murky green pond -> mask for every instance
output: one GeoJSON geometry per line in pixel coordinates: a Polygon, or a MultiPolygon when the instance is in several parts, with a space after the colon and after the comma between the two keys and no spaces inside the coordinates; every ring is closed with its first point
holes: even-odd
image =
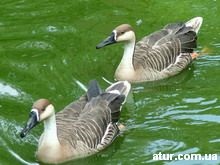
{"type": "Polygon", "coordinates": [[[156,0],[143,0],[129,1],[113,0],[109,1],[91,0],[69,0],[63,1],[41,0],[36,1],[20,0],[0,0],[0,7],[0,165],[37,164],[34,154],[37,146],[37,141],[43,129],[42,125],[36,128],[24,139],[20,139],[19,133],[26,120],[33,101],[42,97],[50,99],[54,104],[57,111],[61,110],[64,106],[84,93],[76,81],[86,84],[91,79],[97,79],[103,88],[108,85],[101,77],[113,81],[114,72],[121,58],[123,50],[123,45],[114,45],[105,49],[95,50],[96,44],[106,37],[114,27],[122,23],[129,23],[135,28],[138,39],[147,34],[159,29],[168,23],[183,20],[187,20],[195,16],[201,16],[205,19],[198,38],[198,52],[207,47],[209,51],[192,63],[190,67],[177,76],[165,80],[152,83],[145,83],[132,85],[132,92],[127,103],[124,107],[120,121],[127,126],[126,130],[118,137],[110,147],[96,155],[83,159],[69,162],[65,164],[97,165],[156,164],[176,165],[195,164],[220,164],[220,158],[216,161],[183,161],[179,160],[165,161],[152,161],[153,155],[160,152],[174,154],[189,154],[193,153],[206,154],[220,154],[220,46],[220,14],[218,9],[220,2],[215,0],[199,0],[195,1],[187,0],[183,1],[169,0],[164,1],[156,0]]]}

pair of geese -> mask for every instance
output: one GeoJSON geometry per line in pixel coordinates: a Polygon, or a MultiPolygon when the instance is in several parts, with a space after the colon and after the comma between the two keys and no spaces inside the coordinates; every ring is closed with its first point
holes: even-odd
{"type": "Polygon", "coordinates": [[[110,85],[105,91],[102,91],[95,79],[89,83],[87,92],[76,101],[67,106],[55,115],[55,110],[52,104],[46,99],[40,99],[35,102],[29,115],[29,119],[20,134],[22,138],[26,136],[29,131],[39,123],[44,121],[44,131],[39,140],[38,148],[36,155],[38,160],[45,163],[61,163],[70,160],[88,156],[93,154],[107,147],[116,138],[120,131],[119,123],[118,123],[122,106],[130,90],[130,82],[136,82],[153,81],[166,78],[177,74],[185,68],[191,62],[199,55],[194,52],[196,46],[197,34],[201,26],[203,18],[196,17],[184,23],[174,23],[166,25],[164,28],[149,35],[140,40],[139,42],[135,43],[135,34],[133,28],[127,24],[123,24],[115,28],[109,37],[96,46],[96,48],[101,48],[108,45],[120,42],[125,42],[124,54],[121,61],[115,73],[115,78],[119,81],[110,85]]]}

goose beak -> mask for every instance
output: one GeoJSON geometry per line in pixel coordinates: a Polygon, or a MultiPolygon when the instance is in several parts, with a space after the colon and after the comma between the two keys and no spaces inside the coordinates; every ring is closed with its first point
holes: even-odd
{"type": "Polygon", "coordinates": [[[21,138],[24,138],[30,130],[38,124],[38,112],[34,111],[31,111],[29,115],[29,118],[25,126],[21,132],[20,135],[21,138]]]}
{"type": "Polygon", "coordinates": [[[113,32],[112,31],[111,35],[104,40],[96,46],[96,49],[98,49],[106,46],[112,44],[116,43],[115,37],[115,33],[113,32]]]}

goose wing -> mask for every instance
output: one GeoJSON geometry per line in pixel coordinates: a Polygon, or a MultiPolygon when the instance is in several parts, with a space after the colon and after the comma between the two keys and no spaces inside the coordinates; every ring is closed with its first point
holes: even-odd
{"type": "MultiPolygon", "coordinates": [[[[86,104],[86,103],[90,101],[92,97],[94,97],[98,96],[102,92],[97,81],[93,80],[89,83],[88,89],[85,95],[84,95],[77,100],[73,102],[68,105],[61,111],[56,114],[56,120],[59,121],[63,120],[62,121],[63,124],[67,124],[71,121],[72,122],[76,121],[83,112],[84,108],[86,104]]],[[[59,127],[59,125],[61,123],[57,123],[59,127]]]]}
{"type": "MultiPolygon", "coordinates": [[[[117,124],[118,119],[119,121],[121,105],[124,103],[125,97],[124,93],[116,92],[115,88],[111,86],[107,91],[100,94],[98,96],[94,95],[88,100],[77,117],[73,116],[70,114],[65,117],[67,118],[60,118],[64,116],[58,115],[57,118],[58,137],[61,143],[65,143],[78,151],[82,153],[93,151],[97,151],[102,149],[111,143],[118,134],[119,130],[117,124]],[[113,89],[113,92],[108,90],[113,89]]],[[[78,107],[82,107],[82,104],[77,104],[77,101],[75,105],[74,103],[71,107],[77,106],[78,107]]],[[[115,87],[121,87],[119,83],[116,83],[115,87]]],[[[88,94],[80,99],[88,98],[88,94]]],[[[123,85],[121,90],[124,91],[123,85]]],[[[68,111],[64,111],[65,113],[68,111]]],[[[61,114],[63,115],[63,111],[61,114]]]]}
{"type": "Polygon", "coordinates": [[[101,92],[101,88],[100,88],[98,83],[94,80],[92,81],[90,81],[87,92],[77,100],[73,102],[66,106],[63,110],[56,113],[56,120],[57,128],[58,138],[65,137],[65,139],[68,133],[69,135],[69,131],[72,131],[72,124],[79,120],[80,116],[85,112],[85,108],[86,104],[90,101],[92,97],[94,97],[98,96],[101,92]]]}
{"type": "Polygon", "coordinates": [[[85,106],[83,110],[85,113],[81,114],[76,121],[70,122],[66,125],[62,123],[63,119],[59,121],[58,133],[59,139],[61,143],[63,142],[68,143],[68,145],[73,147],[73,148],[83,152],[87,152],[90,150],[98,150],[103,148],[111,143],[118,134],[119,130],[115,122],[119,120],[120,108],[117,106],[112,106],[115,104],[121,105],[124,100],[123,95],[114,94],[110,94],[113,100],[110,102],[106,99],[108,94],[103,92],[103,94],[90,100],[85,106]],[[114,107],[114,110],[110,109],[114,107]]]}
{"type": "Polygon", "coordinates": [[[133,61],[135,69],[137,69],[140,67],[146,68],[150,68],[156,71],[160,71],[174,67],[179,70],[181,70],[187,66],[192,60],[190,54],[196,46],[196,41],[197,37],[195,32],[193,31],[192,27],[186,27],[184,23],[176,23],[172,24],[167,24],[162,30],[155,32],[150,35],[145,37],[136,44],[133,61]]]}

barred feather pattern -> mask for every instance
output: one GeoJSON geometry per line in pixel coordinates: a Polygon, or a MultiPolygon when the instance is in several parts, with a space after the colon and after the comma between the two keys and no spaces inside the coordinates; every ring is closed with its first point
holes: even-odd
{"type": "Polygon", "coordinates": [[[155,32],[150,35],[145,37],[136,44],[133,57],[133,66],[136,71],[142,70],[142,75],[139,74],[139,76],[146,80],[146,79],[151,80],[156,80],[168,77],[176,74],[188,66],[188,65],[192,60],[191,54],[196,46],[196,42],[197,38],[196,34],[191,27],[186,27],[184,23],[177,23],[171,24],[165,26],[162,30],[155,32]],[[143,76],[148,76],[146,77],[143,76]]]}
{"type": "Polygon", "coordinates": [[[119,133],[119,130],[116,124],[112,122],[111,114],[111,110],[108,105],[109,104],[108,100],[103,99],[102,96],[100,96],[93,98],[88,102],[86,102],[86,96],[84,96],[78,101],[73,103],[68,106],[61,112],[57,113],[56,117],[58,134],[58,138],[61,144],[71,146],[80,154],[86,154],[84,153],[90,154],[94,153],[102,149],[111,143],[119,133]]]}

